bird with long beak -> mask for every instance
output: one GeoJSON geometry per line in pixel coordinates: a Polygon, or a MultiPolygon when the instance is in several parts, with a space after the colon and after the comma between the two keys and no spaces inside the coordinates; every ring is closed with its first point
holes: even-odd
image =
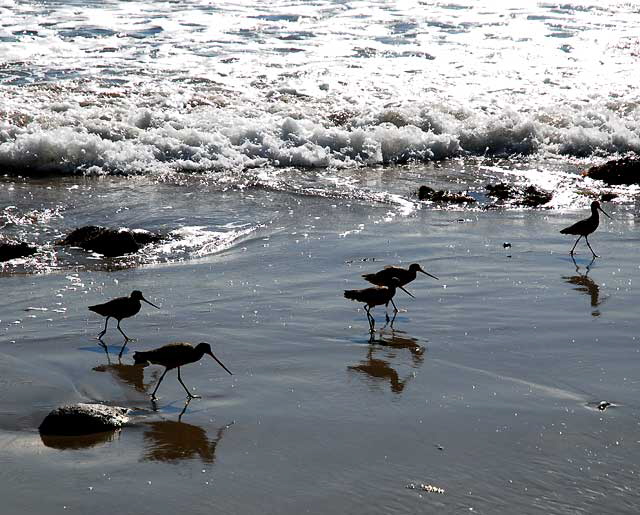
{"type": "Polygon", "coordinates": [[[564,234],[579,235],[579,236],[570,252],[573,257],[575,248],[582,237],[585,237],[586,242],[593,255],[594,258],[598,257],[588,242],[588,235],[592,234],[599,226],[599,211],[601,212],[609,218],[612,219],[601,207],[599,201],[593,201],[591,204],[591,215],[589,218],[581,220],[570,226],[561,230],[560,233],[564,234]]]}
{"type": "MultiPolygon", "coordinates": [[[[354,290],[344,290],[344,297],[351,300],[362,302],[365,304],[364,308],[368,318],[371,334],[375,329],[375,320],[371,314],[370,309],[379,305],[384,305],[388,309],[388,305],[392,300],[397,288],[402,290],[413,298],[414,296],[400,285],[400,279],[393,277],[390,282],[390,286],[372,287],[364,289],[354,290]]],[[[393,327],[393,322],[398,311],[394,303],[394,316],[390,323],[393,327]]],[[[387,312],[385,313],[387,324],[390,320],[387,312]]]]}
{"type": "Polygon", "coordinates": [[[105,326],[102,332],[98,336],[99,341],[107,330],[108,321],[112,317],[118,321],[117,328],[125,338],[125,342],[131,340],[123,331],[120,326],[121,320],[135,315],[141,310],[141,300],[160,310],[160,308],[143,297],[142,291],[134,290],[129,297],[121,297],[113,299],[105,303],[89,306],[88,309],[102,316],[106,317],[105,326]]]}
{"type": "MultiPolygon", "coordinates": [[[[393,278],[399,279],[399,286],[404,286],[416,279],[418,271],[439,281],[439,278],[427,272],[417,263],[413,263],[406,269],[399,267],[390,265],[375,273],[363,274],[362,277],[367,281],[378,286],[390,286],[393,278]]],[[[391,301],[396,314],[399,311],[392,298],[391,301]]]]}
{"type": "Polygon", "coordinates": [[[157,399],[155,395],[161,382],[168,371],[175,368],[178,368],[178,380],[187,393],[189,399],[198,397],[190,392],[181,379],[180,368],[181,366],[199,361],[206,354],[210,356],[227,372],[231,375],[233,374],[212,352],[210,344],[202,342],[195,347],[189,343],[184,343],[180,342],[168,344],[153,350],[135,352],[133,356],[136,365],[141,365],[150,363],[160,365],[165,367],[165,371],[161,376],[151,396],[153,400],[157,399]]]}

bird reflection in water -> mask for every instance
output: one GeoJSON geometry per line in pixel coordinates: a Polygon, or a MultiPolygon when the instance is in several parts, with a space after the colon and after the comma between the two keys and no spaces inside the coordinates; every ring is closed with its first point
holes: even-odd
{"type": "Polygon", "coordinates": [[[145,383],[144,380],[144,367],[136,365],[130,365],[119,363],[113,363],[109,360],[107,364],[99,365],[93,368],[94,371],[101,372],[109,372],[117,379],[134,387],[135,390],[146,394],[147,389],[156,382],[160,372],[156,371],[152,373],[149,381],[145,383]]]}
{"type": "MultiPolygon", "coordinates": [[[[574,263],[577,275],[569,276],[563,276],[563,279],[568,283],[576,286],[575,290],[590,296],[590,304],[592,308],[596,308],[603,303],[607,298],[600,300],[600,292],[599,285],[592,279],[588,275],[595,258],[595,256],[589,264],[585,266],[586,273],[580,273],[580,267],[579,267],[572,255],[573,264],[574,263]]],[[[598,309],[594,309],[591,314],[595,317],[600,315],[600,311],[598,309]]]]}
{"type": "Polygon", "coordinates": [[[388,336],[381,335],[379,339],[369,341],[366,358],[357,365],[349,366],[347,370],[367,375],[370,380],[370,384],[377,388],[379,384],[388,381],[391,391],[398,394],[402,392],[409,381],[414,377],[414,372],[409,372],[402,378],[390,362],[401,356],[406,356],[407,350],[411,360],[411,367],[418,368],[424,361],[425,349],[419,344],[417,339],[403,335],[401,331],[394,331],[388,336]],[[375,357],[378,352],[385,354],[380,357],[375,357]]]}
{"type": "Polygon", "coordinates": [[[177,421],[169,420],[156,421],[145,424],[146,428],[144,432],[145,449],[142,460],[147,461],[175,462],[188,459],[200,459],[203,463],[214,464],[216,448],[225,432],[234,422],[217,429],[215,438],[210,438],[205,430],[198,426],[186,423],[181,420],[191,399],[188,399],[177,421]]]}

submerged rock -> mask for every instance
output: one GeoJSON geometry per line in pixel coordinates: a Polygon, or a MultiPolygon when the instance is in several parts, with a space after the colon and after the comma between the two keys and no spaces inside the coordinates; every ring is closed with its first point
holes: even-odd
{"type": "Polygon", "coordinates": [[[487,184],[485,188],[490,196],[494,197],[498,200],[504,201],[513,199],[516,195],[516,188],[505,183],[499,183],[495,185],[487,184]]]}
{"type": "Polygon", "coordinates": [[[24,242],[19,243],[11,242],[0,242],[0,262],[8,261],[13,259],[25,257],[35,254],[37,252],[37,248],[29,245],[24,242]]]}
{"type": "Polygon", "coordinates": [[[474,198],[461,192],[457,192],[457,193],[444,190],[436,190],[425,185],[419,187],[417,194],[420,201],[425,201],[444,202],[461,204],[462,203],[475,203],[476,201],[474,198]]]}
{"type": "Polygon", "coordinates": [[[102,432],[120,428],[129,421],[127,408],[97,404],[79,403],[60,407],[50,412],[44,419],[39,428],[41,434],[50,435],[83,435],[102,432]]]}
{"type": "Polygon", "coordinates": [[[488,195],[493,197],[502,202],[507,202],[512,205],[516,206],[533,207],[538,207],[548,203],[552,198],[552,194],[531,185],[525,188],[521,188],[503,183],[499,183],[495,185],[487,184],[485,187],[488,192],[488,195]]]}
{"type": "Polygon", "coordinates": [[[115,257],[137,252],[144,245],[162,240],[162,236],[158,234],[143,230],[115,229],[111,229],[99,226],[86,226],[74,230],[62,240],[58,244],[80,247],[87,250],[96,252],[108,257],[115,257]]]}
{"type": "Polygon", "coordinates": [[[609,185],[625,185],[640,184],[640,158],[635,156],[609,161],[602,165],[590,167],[583,175],[596,180],[600,180],[609,185]]]}

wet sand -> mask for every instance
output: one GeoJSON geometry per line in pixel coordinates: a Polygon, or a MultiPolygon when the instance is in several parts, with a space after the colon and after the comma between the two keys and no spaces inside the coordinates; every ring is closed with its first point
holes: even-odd
{"type": "MultiPolygon", "coordinates": [[[[617,221],[606,221],[590,241],[602,257],[591,264],[587,247],[579,246],[575,266],[568,253],[574,240],[557,232],[588,213],[537,211],[420,211],[408,217],[386,215],[388,209],[326,199],[308,200],[306,213],[268,227],[220,254],[173,264],[151,265],[111,272],[85,271],[1,277],[4,294],[0,300],[0,445],[3,455],[0,488],[5,513],[290,513],[636,513],[640,510],[637,363],[640,356],[637,283],[640,278],[636,249],[639,234],[634,210],[605,206],[617,221]],[[395,331],[378,332],[371,343],[363,307],[342,297],[342,289],[366,287],[360,276],[389,263],[419,262],[440,281],[421,276],[409,287],[416,300],[398,292],[395,331]],[[62,403],[79,401],[122,405],[135,409],[132,425],[119,432],[80,439],[42,439],[36,429],[47,412],[62,403]],[[132,352],[172,341],[210,341],[217,356],[235,373],[231,378],[210,358],[183,368],[183,381],[202,397],[186,405],[174,371],[166,375],[155,412],[147,394],[163,369],[132,367],[132,352]],[[139,288],[161,311],[145,306],[135,318],[122,321],[126,332],[137,337],[118,362],[121,337],[113,325],[107,334],[108,356],[95,342],[104,322],[85,307],[139,288]],[[444,495],[407,488],[410,483],[443,487],[444,495]],[[605,412],[594,408],[602,399],[614,403],[605,412]]],[[[380,326],[383,322],[382,308],[372,310],[380,326]]]]}

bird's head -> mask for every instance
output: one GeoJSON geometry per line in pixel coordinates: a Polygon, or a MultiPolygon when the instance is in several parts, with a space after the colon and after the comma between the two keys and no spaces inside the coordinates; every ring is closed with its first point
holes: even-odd
{"type": "Polygon", "coordinates": [[[427,272],[422,268],[420,264],[416,263],[414,263],[409,266],[409,270],[413,272],[420,272],[437,280],[439,280],[437,277],[427,272]]]}
{"type": "Polygon", "coordinates": [[[146,299],[144,297],[141,291],[137,290],[135,290],[131,292],[130,298],[134,300],[143,301],[149,304],[158,309],[160,309],[160,308],[146,299]]]}
{"type": "Polygon", "coordinates": [[[221,367],[231,375],[232,373],[213,353],[210,344],[206,342],[199,342],[195,348],[198,353],[207,354],[213,358],[221,367]]]}
{"type": "Polygon", "coordinates": [[[591,209],[594,214],[599,210],[600,211],[606,216],[611,219],[613,218],[605,212],[601,207],[599,201],[593,201],[591,205],[591,209]]]}

